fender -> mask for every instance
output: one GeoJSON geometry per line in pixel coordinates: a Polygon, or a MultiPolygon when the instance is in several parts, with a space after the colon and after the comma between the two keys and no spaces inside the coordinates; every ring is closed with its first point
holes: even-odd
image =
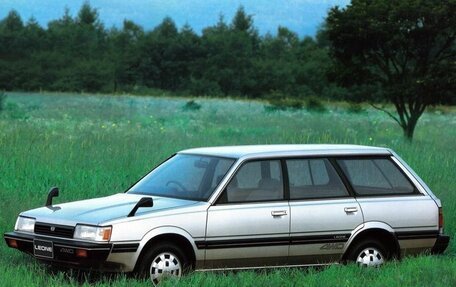
{"type": "MultiPolygon", "coordinates": [[[[169,226],[163,226],[152,229],[147,232],[138,243],[139,243],[138,248],[134,254],[128,254],[128,256],[124,255],[128,253],[121,253],[111,254],[108,259],[108,261],[113,262],[118,262],[123,264],[123,272],[128,272],[133,271],[136,265],[138,259],[141,253],[148,242],[154,238],[160,235],[167,234],[172,234],[179,235],[187,239],[190,243],[194,251],[196,260],[200,261],[204,260],[205,251],[198,250],[195,244],[195,239],[185,230],[181,228],[174,226],[169,226]]],[[[117,242],[113,242],[114,244],[117,242]]]]}
{"type": "Polygon", "coordinates": [[[153,229],[146,233],[141,240],[139,246],[138,251],[141,252],[144,246],[153,238],[163,234],[175,234],[180,235],[184,237],[190,242],[195,253],[195,255],[198,250],[195,243],[195,239],[185,230],[179,227],[175,226],[162,226],[153,229]]]}
{"type": "Polygon", "coordinates": [[[376,221],[368,221],[370,222],[365,222],[356,227],[352,233],[343,250],[342,255],[344,255],[348,249],[351,245],[351,244],[356,238],[359,234],[367,230],[372,229],[382,229],[391,233],[394,234],[394,230],[391,226],[384,222],[376,221]]]}

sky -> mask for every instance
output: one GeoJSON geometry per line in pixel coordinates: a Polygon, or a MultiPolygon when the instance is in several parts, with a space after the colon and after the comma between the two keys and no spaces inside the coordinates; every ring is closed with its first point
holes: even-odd
{"type": "MultiPolygon", "coordinates": [[[[222,0],[107,0],[90,0],[90,5],[98,10],[100,18],[107,28],[115,26],[121,27],[124,19],[129,19],[149,30],[158,25],[166,16],[170,16],[175,22],[177,26],[181,27],[187,23],[193,28],[195,32],[200,33],[203,28],[214,25],[222,14],[227,22],[230,22],[239,5],[244,6],[246,13],[253,16],[254,24],[262,35],[268,32],[275,34],[279,25],[286,27],[302,36],[314,36],[318,27],[323,21],[328,9],[336,5],[343,7],[348,4],[350,0],[222,0]]],[[[60,18],[63,14],[65,7],[69,8],[71,15],[75,16],[85,0],[0,0],[0,19],[4,18],[11,9],[17,10],[25,22],[32,16],[45,28],[48,22],[60,18]]]]}

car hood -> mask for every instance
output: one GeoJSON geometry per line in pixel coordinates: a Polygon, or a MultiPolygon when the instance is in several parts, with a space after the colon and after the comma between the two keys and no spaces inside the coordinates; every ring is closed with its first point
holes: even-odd
{"type": "MultiPolygon", "coordinates": [[[[59,204],[48,207],[43,207],[31,210],[21,213],[22,216],[26,216],[36,218],[37,222],[44,222],[65,225],[74,225],[78,223],[92,224],[96,225],[107,221],[126,217],[138,201],[143,197],[148,197],[140,194],[134,194],[120,193],[110,196],[59,204]]],[[[153,207],[139,208],[135,216],[139,216],[148,213],[171,209],[191,205],[197,203],[196,201],[178,199],[165,197],[151,196],[153,199],[153,207]]]]}

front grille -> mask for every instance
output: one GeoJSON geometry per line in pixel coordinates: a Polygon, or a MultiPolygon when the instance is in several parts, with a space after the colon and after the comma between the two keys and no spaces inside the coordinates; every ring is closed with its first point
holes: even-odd
{"type": "Polygon", "coordinates": [[[37,222],[36,224],[35,222],[34,232],[37,234],[67,238],[73,238],[74,229],[76,229],[74,227],[70,226],[54,225],[46,223],[41,223],[37,222]]]}

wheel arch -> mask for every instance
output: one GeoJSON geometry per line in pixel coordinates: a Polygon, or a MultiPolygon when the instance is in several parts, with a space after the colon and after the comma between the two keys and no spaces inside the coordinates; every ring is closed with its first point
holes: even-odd
{"type": "Polygon", "coordinates": [[[138,250],[138,255],[135,264],[134,270],[136,271],[144,256],[147,251],[150,247],[159,242],[167,242],[176,244],[188,256],[193,268],[198,257],[197,254],[197,248],[191,235],[184,230],[180,228],[172,226],[167,227],[162,227],[154,229],[148,232],[143,238],[140,243],[138,250]]]}
{"type": "Polygon", "coordinates": [[[368,238],[374,238],[381,241],[393,254],[396,258],[400,259],[400,246],[394,231],[391,226],[383,222],[366,222],[363,226],[353,233],[346,245],[341,259],[342,261],[346,261],[348,255],[353,247],[359,242],[368,238]]]}

